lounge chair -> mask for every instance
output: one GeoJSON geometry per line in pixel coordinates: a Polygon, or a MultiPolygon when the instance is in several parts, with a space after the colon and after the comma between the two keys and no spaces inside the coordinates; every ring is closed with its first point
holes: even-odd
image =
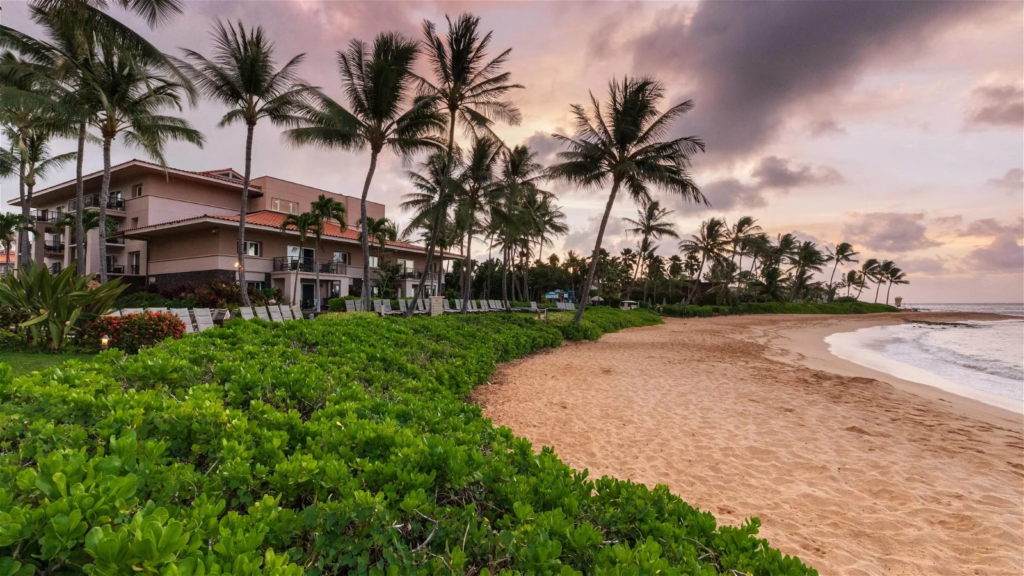
{"type": "Polygon", "coordinates": [[[211,310],[207,308],[196,308],[192,310],[192,312],[195,318],[197,331],[201,332],[215,327],[211,310]]]}
{"type": "Polygon", "coordinates": [[[371,300],[372,311],[382,316],[385,314],[383,305],[383,301],[379,299],[371,300]]]}
{"type": "Polygon", "coordinates": [[[121,310],[114,310],[108,314],[106,315],[109,317],[119,317],[122,315],[121,310]]]}
{"type": "Polygon", "coordinates": [[[272,305],[267,307],[271,320],[275,322],[284,322],[284,318],[280,306],[272,305]]]}
{"type": "Polygon", "coordinates": [[[430,313],[430,307],[426,299],[420,298],[417,302],[417,309],[416,313],[430,313]]]}
{"type": "Polygon", "coordinates": [[[442,313],[453,313],[457,311],[451,308],[449,300],[447,298],[442,301],[442,313]]]}
{"type": "Polygon", "coordinates": [[[504,311],[504,308],[501,303],[497,300],[488,300],[489,304],[491,308],[497,311],[504,311]]]}
{"type": "Polygon", "coordinates": [[[141,314],[145,311],[141,308],[128,308],[122,310],[122,314],[124,315],[135,314],[141,314]]]}
{"type": "Polygon", "coordinates": [[[399,308],[400,312],[404,315],[408,312],[409,305],[412,303],[408,303],[407,300],[403,299],[398,300],[399,304],[399,308]]]}
{"type": "Polygon", "coordinates": [[[148,313],[167,313],[168,311],[169,310],[165,307],[158,307],[156,308],[147,308],[144,310],[148,313]]]}
{"type": "Polygon", "coordinates": [[[255,314],[256,314],[257,318],[268,321],[272,321],[265,306],[259,306],[253,308],[255,314]]]}
{"type": "Polygon", "coordinates": [[[576,311],[576,307],[575,303],[569,301],[566,305],[566,309],[570,311],[576,311]]]}
{"type": "Polygon", "coordinates": [[[181,319],[184,324],[186,334],[190,334],[195,332],[195,331],[189,310],[185,307],[180,309],[170,309],[169,313],[181,319]]]}
{"type": "Polygon", "coordinates": [[[298,320],[303,318],[301,307],[297,305],[291,305],[290,308],[294,317],[298,320]]]}
{"type": "Polygon", "coordinates": [[[345,300],[344,303],[346,312],[354,312],[358,311],[358,303],[361,301],[353,300],[345,300]]]}
{"type": "Polygon", "coordinates": [[[239,307],[239,312],[242,318],[246,320],[251,320],[255,318],[255,316],[251,307],[239,307]]]}
{"type": "Polygon", "coordinates": [[[488,312],[491,311],[488,305],[486,300],[479,300],[479,304],[478,311],[484,312],[488,312]]]}

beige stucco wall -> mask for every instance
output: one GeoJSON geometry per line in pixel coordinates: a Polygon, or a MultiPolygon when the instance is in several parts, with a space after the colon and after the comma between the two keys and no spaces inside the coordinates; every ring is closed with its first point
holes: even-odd
{"type": "MultiPolygon", "coordinates": [[[[299,212],[308,211],[312,202],[321,194],[325,194],[345,204],[348,216],[348,225],[355,228],[358,223],[360,214],[360,203],[359,198],[335,193],[312,187],[271,177],[265,176],[253,180],[254,184],[260,185],[265,196],[252,200],[252,210],[273,210],[274,198],[299,203],[299,212]]],[[[379,203],[367,201],[367,217],[380,218],[385,217],[385,206],[379,203]]]]}

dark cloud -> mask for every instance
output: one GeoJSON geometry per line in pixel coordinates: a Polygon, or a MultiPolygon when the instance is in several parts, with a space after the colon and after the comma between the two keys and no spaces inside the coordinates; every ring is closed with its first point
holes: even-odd
{"type": "Polygon", "coordinates": [[[913,275],[937,276],[946,273],[946,267],[945,263],[942,259],[935,257],[922,257],[918,258],[901,258],[898,264],[900,268],[908,274],[913,275]]]}
{"type": "Polygon", "coordinates": [[[1024,190],[1024,169],[1020,168],[1012,168],[1005,173],[1003,177],[989,179],[986,184],[991,187],[1010,192],[1019,192],[1024,190]]]}
{"type": "Polygon", "coordinates": [[[989,85],[976,88],[973,92],[970,106],[966,112],[965,122],[967,127],[971,129],[979,129],[995,127],[1003,127],[1020,129],[1024,124],[1024,87],[1017,85],[989,85]]]}
{"type": "Polygon", "coordinates": [[[990,245],[972,250],[967,257],[966,264],[975,270],[993,272],[1024,272],[1024,248],[1013,233],[1003,233],[993,239],[990,245]]]}
{"type": "MultiPolygon", "coordinates": [[[[976,15],[992,10],[996,3],[972,2],[867,2],[845,1],[823,2],[734,2],[704,1],[692,12],[682,9],[664,9],[652,30],[629,43],[638,70],[685,82],[687,91],[671,95],[694,99],[696,107],[681,124],[681,133],[701,135],[707,142],[709,154],[726,159],[754,152],[773,138],[792,113],[799,113],[808,101],[833,93],[855,82],[869,64],[920,53],[926,42],[951,26],[961,26],[976,15]]],[[[996,9],[1013,8],[1004,4],[996,9]]]]}
{"type": "Polygon", "coordinates": [[[942,244],[928,238],[926,226],[922,222],[925,217],[923,213],[878,213],[859,214],[855,221],[846,224],[843,229],[845,241],[877,250],[894,253],[908,252],[942,244]]]}
{"type": "Polygon", "coordinates": [[[814,184],[834,185],[843,182],[841,174],[833,168],[823,167],[816,169],[806,166],[791,169],[789,160],[784,159],[774,156],[769,156],[762,159],[756,167],[752,170],[751,175],[758,180],[758,184],[763,187],[787,189],[814,184]]]}
{"type": "Polygon", "coordinates": [[[1005,224],[993,218],[987,218],[972,222],[964,229],[958,231],[960,236],[985,237],[990,237],[1002,235],[1021,236],[1024,232],[1024,218],[1019,218],[1014,222],[1009,224],[1005,224]]]}
{"type": "Polygon", "coordinates": [[[711,210],[722,211],[728,211],[738,209],[759,208],[767,205],[767,199],[759,187],[747,185],[733,178],[713,181],[701,187],[703,193],[709,202],[711,207],[690,204],[682,205],[680,201],[675,201],[678,210],[691,213],[711,210]]]}
{"type": "Polygon", "coordinates": [[[536,132],[527,138],[524,144],[536,153],[536,160],[544,166],[549,166],[557,161],[556,154],[563,149],[563,145],[548,133],[540,132],[536,132]]]}

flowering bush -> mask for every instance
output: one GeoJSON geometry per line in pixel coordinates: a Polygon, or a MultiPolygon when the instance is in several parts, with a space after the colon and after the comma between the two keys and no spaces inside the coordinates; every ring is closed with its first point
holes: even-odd
{"type": "Polygon", "coordinates": [[[108,344],[110,348],[116,348],[129,353],[137,353],[140,348],[151,346],[168,338],[178,339],[184,334],[185,328],[183,321],[174,315],[163,313],[148,313],[119,316],[98,318],[87,326],[84,338],[89,342],[98,343],[105,334],[109,339],[108,344]]]}

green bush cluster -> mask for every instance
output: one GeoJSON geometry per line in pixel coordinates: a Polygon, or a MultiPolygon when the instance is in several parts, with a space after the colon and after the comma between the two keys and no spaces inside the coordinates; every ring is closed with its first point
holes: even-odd
{"type": "Polygon", "coordinates": [[[818,303],[793,302],[789,303],[767,302],[769,303],[756,302],[744,303],[733,306],[720,306],[716,305],[702,306],[693,306],[669,305],[656,307],[659,313],[665,316],[680,317],[709,317],[719,315],[758,314],[856,314],[897,312],[901,309],[888,305],[856,301],[846,302],[818,303]]]}
{"type": "MultiPolygon", "coordinates": [[[[197,575],[208,574],[277,575],[360,573],[381,574],[519,573],[572,574],[816,574],[796,559],[785,556],[757,537],[759,523],[755,518],[738,527],[718,526],[712,515],[693,508],[661,486],[653,488],[608,478],[594,480],[562,463],[549,448],[535,454],[531,444],[483,418],[479,408],[462,400],[474,386],[488,381],[497,364],[561,343],[560,329],[526,315],[499,314],[403,319],[351,314],[282,323],[233,320],[224,327],[164,343],[131,356],[108,350],[89,363],[70,362],[56,368],[13,379],[8,364],[0,368],[0,574],[52,573],[197,575]]],[[[652,313],[590,310],[586,319],[592,327],[621,327],[658,321],[652,313]]]]}

